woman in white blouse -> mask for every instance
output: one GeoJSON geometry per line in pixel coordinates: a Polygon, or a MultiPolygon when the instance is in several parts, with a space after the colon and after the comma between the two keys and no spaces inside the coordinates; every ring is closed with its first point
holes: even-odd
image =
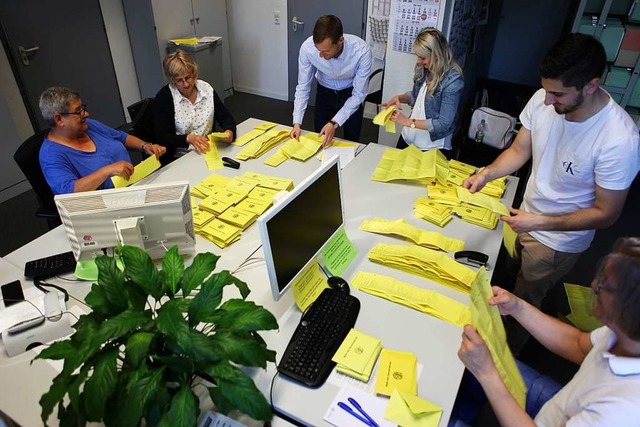
{"type": "Polygon", "coordinates": [[[189,54],[182,50],[178,50],[166,56],[163,62],[164,72],[170,82],[158,92],[154,101],[154,130],[157,143],[166,147],[168,153],[166,157],[170,161],[192,149],[200,153],[208,152],[209,146],[208,134],[214,130],[214,122],[218,124],[226,134],[225,142],[229,143],[234,140],[236,133],[236,123],[210,84],[202,80],[198,80],[198,67],[189,54]]]}

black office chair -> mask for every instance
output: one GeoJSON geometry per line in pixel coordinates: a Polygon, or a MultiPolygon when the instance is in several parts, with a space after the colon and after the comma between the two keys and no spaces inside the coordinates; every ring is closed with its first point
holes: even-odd
{"type": "Polygon", "coordinates": [[[379,90],[373,92],[368,94],[365,98],[364,102],[368,102],[373,103],[377,106],[382,103],[382,97],[384,77],[384,69],[376,69],[369,77],[369,84],[374,77],[380,73],[382,73],[380,80],[380,86],[379,90]]]}
{"type": "Polygon", "coordinates": [[[154,98],[146,98],[127,107],[129,113],[132,120],[131,126],[129,133],[145,141],[154,141],[155,137],[154,133],[153,114],[153,108],[154,98]]]}
{"type": "Polygon", "coordinates": [[[61,222],[54,201],[54,196],[44,176],[40,166],[39,157],[39,152],[45,136],[50,129],[46,129],[35,134],[23,142],[14,154],[13,158],[31,185],[36,194],[39,206],[36,212],[36,217],[42,218],[46,219],[50,230],[61,224],[61,222]]]}

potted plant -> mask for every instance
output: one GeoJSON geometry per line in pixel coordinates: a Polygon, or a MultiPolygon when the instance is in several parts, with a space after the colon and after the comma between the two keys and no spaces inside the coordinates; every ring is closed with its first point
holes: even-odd
{"type": "Polygon", "coordinates": [[[69,339],[54,343],[39,354],[36,358],[64,360],[64,369],[54,379],[50,390],[40,398],[42,420],[46,423],[56,404],[60,425],[83,425],[91,421],[103,421],[106,425],[137,426],[143,421],[147,426],[191,426],[196,424],[198,413],[198,400],[192,389],[204,377],[208,392],[218,411],[224,414],[236,409],[258,420],[268,420],[272,417],[270,405],[251,379],[239,366],[266,367],[267,362],[275,362],[275,352],[269,349],[257,331],[277,329],[277,321],[269,311],[245,299],[250,291],[246,284],[226,271],[212,274],[219,257],[210,253],[197,254],[187,269],[175,246],[164,255],[161,271],[157,269],[149,256],[140,248],[125,246],[119,249],[124,265],[124,272],[119,269],[114,258],[104,256],[96,259],[99,272],[98,283],[93,285],[85,300],[93,312],[81,316],[74,326],[76,331],[69,339]],[[235,285],[243,298],[222,302],[223,288],[228,285],[235,285]]]}

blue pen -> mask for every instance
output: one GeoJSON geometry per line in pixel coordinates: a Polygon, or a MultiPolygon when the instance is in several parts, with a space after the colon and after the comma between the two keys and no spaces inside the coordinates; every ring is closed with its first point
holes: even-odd
{"type": "Polygon", "coordinates": [[[356,413],[352,408],[343,402],[338,402],[338,407],[344,410],[365,424],[371,427],[380,427],[363,409],[354,398],[348,398],[348,401],[357,409],[360,414],[356,413]]]}
{"type": "Polygon", "coordinates": [[[349,397],[348,400],[359,412],[367,418],[369,422],[372,427],[379,427],[379,425],[368,415],[357,401],[353,398],[349,397]]]}

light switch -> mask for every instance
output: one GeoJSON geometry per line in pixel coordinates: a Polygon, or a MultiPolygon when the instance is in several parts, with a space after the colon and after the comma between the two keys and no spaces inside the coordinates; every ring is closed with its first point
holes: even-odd
{"type": "Polygon", "coordinates": [[[280,25],[280,11],[278,10],[274,10],[274,25],[280,25]]]}

